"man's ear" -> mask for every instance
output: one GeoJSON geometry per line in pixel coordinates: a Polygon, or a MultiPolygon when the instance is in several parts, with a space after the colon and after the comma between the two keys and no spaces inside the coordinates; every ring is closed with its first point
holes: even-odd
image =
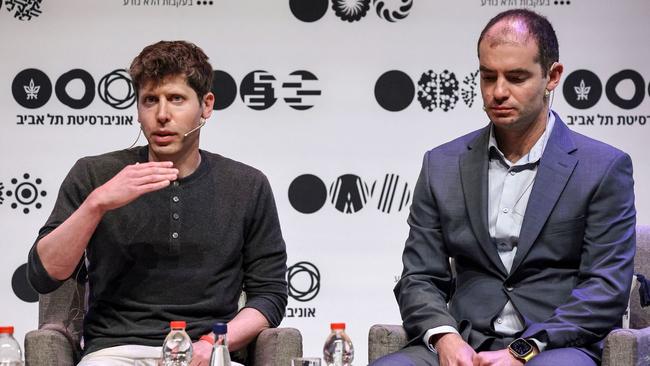
{"type": "Polygon", "coordinates": [[[203,97],[202,102],[202,107],[203,111],[202,113],[202,117],[206,119],[210,117],[212,113],[215,101],[215,97],[213,93],[209,92],[203,97]]]}
{"type": "Polygon", "coordinates": [[[546,90],[551,91],[555,89],[559,85],[563,71],[563,65],[558,62],[554,62],[549,69],[548,74],[549,79],[546,86],[546,90]]]}

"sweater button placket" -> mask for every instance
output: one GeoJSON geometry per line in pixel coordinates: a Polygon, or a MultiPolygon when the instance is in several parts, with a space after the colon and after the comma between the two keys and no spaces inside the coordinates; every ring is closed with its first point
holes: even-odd
{"type": "Polygon", "coordinates": [[[180,250],[181,224],[181,220],[180,214],[181,210],[180,185],[178,181],[174,181],[171,185],[170,224],[169,222],[170,234],[170,252],[174,253],[178,253],[180,250]]]}

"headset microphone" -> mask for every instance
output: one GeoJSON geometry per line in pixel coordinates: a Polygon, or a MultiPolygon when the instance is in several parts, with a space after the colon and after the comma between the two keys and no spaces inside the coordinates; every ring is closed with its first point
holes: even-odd
{"type": "Polygon", "coordinates": [[[186,137],[191,134],[203,127],[205,125],[206,121],[205,119],[201,118],[201,120],[198,126],[184,134],[183,136],[186,137]]]}

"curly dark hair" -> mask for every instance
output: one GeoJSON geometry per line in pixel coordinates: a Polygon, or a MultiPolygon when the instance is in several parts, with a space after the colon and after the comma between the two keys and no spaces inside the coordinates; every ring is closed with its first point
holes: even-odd
{"type": "Polygon", "coordinates": [[[529,36],[535,40],[538,46],[538,53],[536,61],[541,64],[543,76],[547,75],[553,63],[559,61],[559,46],[555,31],[547,18],[535,12],[525,9],[512,9],[500,13],[491,19],[482,31],[478,40],[477,47],[477,51],[480,55],[479,46],[485,35],[495,24],[502,20],[521,20],[525,24],[529,36]]]}
{"type": "Polygon", "coordinates": [[[139,55],[135,57],[128,71],[135,87],[136,92],[148,82],[160,83],[166,76],[183,75],[186,79],[187,84],[195,91],[200,100],[211,90],[213,71],[206,55],[201,48],[192,43],[184,41],[160,41],[144,48],[139,55]]]}

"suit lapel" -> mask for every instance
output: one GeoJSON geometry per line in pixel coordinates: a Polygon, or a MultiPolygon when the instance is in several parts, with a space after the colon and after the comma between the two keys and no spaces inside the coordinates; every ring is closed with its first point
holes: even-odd
{"type": "Polygon", "coordinates": [[[512,268],[510,273],[514,273],[536,240],[557,202],[577,163],[577,159],[568,153],[573,152],[576,148],[570,136],[570,131],[556,114],[556,119],[554,127],[541,159],[526,209],[519,237],[517,252],[514,259],[512,268]]]}
{"type": "Polygon", "coordinates": [[[507,272],[499,256],[495,246],[490,239],[487,220],[488,214],[488,146],[490,127],[488,126],[472,141],[468,145],[468,151],[462,155],[459,160],[462,190],[464,194],[468,217],[473,231],[481,247],[488,257],[504,276],[507,272]]]}

